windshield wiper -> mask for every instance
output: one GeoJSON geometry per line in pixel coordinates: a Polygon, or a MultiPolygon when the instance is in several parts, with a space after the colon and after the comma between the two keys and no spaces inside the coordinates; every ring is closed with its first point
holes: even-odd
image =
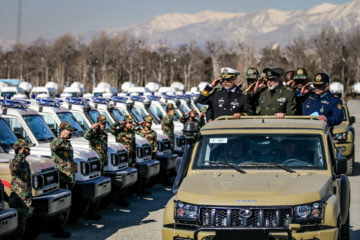
{"type": "Polygon", "coordinates": [[[285,165],[284,164],[270,163],[264,163],[254,162],[249,163],[252,165],[263,166],[275,166],[280,168],[290,173],[296,173],[295,171],[289,168],[285,165]]]}
{"type": "Polygon", "coordinates": [[[228,166],[232,168],[238,172],[241,173],[246,173],[245,171],[241,169],[235,164],[228,163],[224,162],[210,161],[203,161],[203,163],[219,164],[222,165],[228,166]]]}

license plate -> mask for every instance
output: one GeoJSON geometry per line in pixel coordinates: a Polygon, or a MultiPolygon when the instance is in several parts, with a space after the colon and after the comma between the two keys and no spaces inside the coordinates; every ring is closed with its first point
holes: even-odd
{"type": "Polygon", "coordinates": [[[65,198],[61,198],[60,200],[59,198],[59,205],[61,205],[65,203],[65,198]]]}
{"type": "Polygon", "coordinates": [[[247,240],[251,239],[262,240],[268,240],[269,238],[269,231],[261,230],[217,230],[216,233],[216,239],[221,240],[247,240]]]}

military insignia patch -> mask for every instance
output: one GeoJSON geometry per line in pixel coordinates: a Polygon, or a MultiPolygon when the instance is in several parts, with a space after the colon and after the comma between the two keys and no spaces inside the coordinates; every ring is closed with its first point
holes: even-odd
{"type": "Polygon", "coordinates": [[[268,71],[267,74],[268,76],[272,76],[272,72],[270,71],[268,71]]]}
{"type": "Polygon", "coordinates": [[[121,137],[122,140],[126,140],[126,137],[124,136],[121,137]]]}
{"type": "Polygon", "coordinates": [[[228,74],[228,72],[229,72],[227,68],[224,68],[223,70],[223,74],[228,74]]]}
{"type": "Polygon", "coordinates": [[[248,72],[249,75],[253,74],[253,70],[251,69],[249,69],[248,72]]]}
{"type": "Polygon", "coordinates": [[[320,74],[316,76],[316,81],[321,81],[322,78],[320,74]]]}
{"type": "Polygon", "coordinates": [[[337,106],[339,110],[342,110],[342,106],[341,103],[338,103],[337,106]]]}
{"type": "Polygon", "coordinates": [[[25,173],[24,175],[24,179],[27,180],[28,180],[29,177],[28,174],[25,173]]]}
{"type": "Polygon", "coordinates": [[[67,152],[64,152],[64,156],[67,157],[69,156],[67,152]]]}
{"type": "Polygon", "coordinates": [[[303,75],[303,71],[304,70],[300,69],[297,71],[297,75],[303,75]]]}
{"type": "Polygon", "coordinates": [[[263,71],[260,75],[261,77],[265,77],[266,75],[263,71]]]}
{"type": "Polygon", "coordinates": [[[205,90],[203,90],[202,93],[203,96],[208,97],[210,94],[210,92],[205,90]]]}
{"type": "Polygon", "coordinates": [[[96,144],[96,148],[99,149],[100,147],[100,145],[98,144],[96,144]]]}

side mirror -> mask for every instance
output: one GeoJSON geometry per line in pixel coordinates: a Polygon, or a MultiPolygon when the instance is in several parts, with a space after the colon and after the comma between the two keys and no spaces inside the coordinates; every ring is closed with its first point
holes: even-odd
{"type": "Polygon", "coordinates": [[[183,159],[183,157],[177,157],[175,161],[175,170],[177,174],[178,172],[178,171],[180,167],[180,165],[183,159]]]}
{"type": "Polygon", "coordinates": [[[344,174],[346,174],[347,170],[347,158],[342,156],[341,156],[337,158],[335,164],[335,174],[339,175],[344,174]]]}
{"type": "Polygon", "coordinates": [[[350,124],[354,124],[355,122],[355,116],[350,116],[350,124]]]}

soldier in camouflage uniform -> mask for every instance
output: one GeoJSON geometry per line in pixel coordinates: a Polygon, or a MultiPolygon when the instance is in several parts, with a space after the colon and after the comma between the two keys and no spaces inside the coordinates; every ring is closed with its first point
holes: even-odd
{"type": "Polygon", "coordinates": [[[175,115],[175,108],[173,104],[172,103],[168,103],[166,106],[167,111],[167,115],[164,116],[161,122],[162,131],[169,137],[171,145],[171,149],[174,150],[174,123],[173,123],[175,115]]]}
{"type": "Polygon", "coordinates": [[[204,120],[205,115],[202,111],[200,114],[200,119],[196,118],[197,114],[197,113],[196,109],[192,109],[191,111],[184,114],[184,115],[178,120],[185,125],[186,122],[194,122],[195,126],[197,127],[198,131],[205,125],[205,118],[204,120]]]}
{"type": "Polygon", "coordinates": [[[9,166],[12,178],[11,183],[11,193],[9,201],[9,206],[18,210],[18,228],[16,229],[15,236],[16,239],[22,239],[25,232],[25,227],[30,207],[32,203],[32,196],[31,173],[30,166],[26,159],[27,156],[30,155],[30,148],[36,144],[29,144],[22,139],[18,139],[14,144],[14,149],[16,154],[9,166]]]}
{"type": "Polygon", "coordinates": [[[152,123],[152,117],[149,115],[144,118],[145,121],[140,123],[144,126],[144,129],[143,129],[136,131],[136,134],[148,140],[151,145],[153,154],[152,156],[155,160],[158,147],[157,134],[154,130],[151,129],[152,123]]]}
{"type": "Polygon", "coordinates": [[[89,145],[92,150],[96,151],[96,152],[99,156],[101,159],[101,170],[103,175],[104,173],[104,168],[107,164],[108,138],[108,134],[104,131],[107,123],[106,118],[104,115],[100,115],[97,119],[97,123],[94,123],[89,130],[85,133],[83,137],[87,140],[89,141],[89,145]]]}
{"type": "MultiPolygon", "coordinates": [[[[72,190],[75,185],[75,174],[74,163],[73,150],[70,140],[72,136],[72,131],[76,131],[77,129],[72,127],[69,122],[63,121],[60,125],[60,133],[59,137],[53,140],[50,145],[52,158],[56,164],[59,170],[60,174],[60,187],[65,189],[72,190]]],[[[67,212],[62,212],[64,213],[60,213],[58,217],[54,219],[55,223],[53,226],[53,237],[64,238],[68,238],[72,235],[64,231],[62,227],[62,223],[66,218],[67,212]]]]}
{"type": "Polygon", "coordinates": [[[111,126],[110,131],[116,138],[116,141],[121,143],[124,145],[128,152],[129,156],[129,162],[131,167],[135,167],[136,157],[136,144],[135,135],[133,127],[134,120],[130,115],[126,115],[123,122],[116,122],[111,126]]]}

